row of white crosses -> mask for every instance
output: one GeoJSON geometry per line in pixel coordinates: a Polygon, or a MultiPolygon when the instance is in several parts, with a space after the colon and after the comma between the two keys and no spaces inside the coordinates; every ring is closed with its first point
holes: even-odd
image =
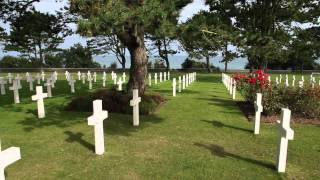
{"type": "MultiPolygon", "coordinates": [[[[180,75],[178,78],[178,91],[179,93],[183,91],[182,90],[186,89],[188,86],[196,80],[196,74],[197,76],[196,72],[192,72],[194,73],[189,73],[182,76],[182,79],[180,75]]],[[[173,78],[172,85],[172,94],[174,98],[176,95],[177,85],[176,78],[173,78]]]]}
{"type": "Polygon", "coordinates": [[[222,81],[225,86],[229,92],[230,95],[232,95],[232,99],[236,99],[236,80],[230,76],[224,73],[222,73],[222,81]]]}
{"type": "MultiPolygon", "coordinates": [[[[170,72],[160,72],[158,73],[154,73],[154,84],[158,84],[158,77],[159,79],[160,84],[162,82],[166,82],[164,81],[170,80],[170,72]]],[[[148,85],[151,86],[152,84],[152,74],[149,74],[148,77],[148,85]]]]}
{"type": "MultiPolygon", "coordinates": [[[[276,85],[280,85],[283,81],[284,82],[286,87],[289,87],[291,83],[292,88],[293,86],[294,88],[296,84],[299,86],[297,87],[303,88],[305,83],[305,79],[303,75],[301,76],[301,80],[299,80],[297,84],[296,81],[296,76],[294,75],[292,75],[292,82],[290,83],[289,79],[288,74],[285,75],[285,79],[286,80],[282,81],[283,78],[281,73],[279,76],[275,77],[275,81],[276,85]]],[[[311,74],[310,77],[309,83],[311,84],[313,88],[314,88],[317,83],[316,79],[317,78],[312,75],[314,74],[311,74]]],[[[269,85],[271,82],[271,78],[269,75],[268,81],[269,79],[269,85]]],[[[320,78],[318,81],[318,85],[320,86],[320,78]]]]}
{"type": "MultiPolygon", "coordinates": [[[[279,144],[277,152],[277,168],[278,172],[285,172],[286,166],[287,155],[288,145],[288,141],[294,139],[294,131],[290,128],[290,124],[291,112],[290,110],[286,108],[282,108],[281,119],[281,121],[277,121],[279,125],[279,144]]],[[[260,126],[261,112],[263,112],[262,98],[262,94],[261,93],[257,93],[256,95],[255,108],[254,132],[255,136],[256,135],[260,133],[260,126]]]]}

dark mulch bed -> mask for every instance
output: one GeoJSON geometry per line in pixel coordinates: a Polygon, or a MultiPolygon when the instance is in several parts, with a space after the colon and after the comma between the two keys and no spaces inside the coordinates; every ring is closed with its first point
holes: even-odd
{"type": "MultiPolygon", "coordinates": [[[[130,100],[132,99],[132,95],[127,95],[125,91],[120,92],[115,90],[109,90],[103,89],[92,93],[92,94],[85,96],[76,97],[71,100],[64,109],[67,111],[75,111],[88,112],[92,112],[92,102],[97,99],[101,99],[103,102],[103,109],[112,112],[119,113],[132,114],[132,108],[130,105],[130,100]]],[[[146,94],[141,97],[141,101],[139,107],[140,114],[146,115],[147,114],[151,114],[155,112],[165,103],[165,99],[158,93],[154,93],[152,94],[146,94]]]]}
{"type": "MultiPolygon", "coordinates": [[[[237,104],[246,117],[247,117],[248,121],[253,121],[255,117],[255,112],[254,105],[248,102],[242,101],[238,101],[237,104]]],[[[305,124],[320,125],[320,119],[310,119],[302,117],[296,116],[297,115],[292,115],[291,122],[296,123],[305,124]]],[[[262,113],[261,118],[261,122],[270,123],[277,123],[275,122],[281,119],[280,115],[265,115],[267,114],[262,113]]]]}

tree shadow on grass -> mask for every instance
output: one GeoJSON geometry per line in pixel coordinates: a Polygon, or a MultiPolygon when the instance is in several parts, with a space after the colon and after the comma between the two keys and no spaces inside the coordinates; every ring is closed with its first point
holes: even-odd
{"type": "Polygon", "coordinates": [[[235,154],[225,151],[224,147],[218,146],[219,145],[210,144],[212,145],[207,145],[199,143],[194,143],[195,146],[206,149],[210,151],[212,155],[217,156],[223,158],[229,157],[237,159],[250,163],[257,165],[273,170],[275,170],[275,166],[274,165],[270,163],[257,160],[248,158],[247,157],[243,157],[239,155],[235,154]]]}
{"type": "Polygon", "coordinates": [[[216,83],[220,83],[221,81],[221,75],[218,75],[214,73],[206,75],[200,75],[202,74],[197,75],[197,81],[202,82],[216,83]]]}
{"type": "Polygon", "coordinates": [[[232,129],[243,131],[246,132],[251,133],[254,131],[242,128],[229,125],[223,123],[219,121],[215,121],[201,120],[201,121],[211,124],[216,127],[221,128],[226,127],[232,129]]]}
{"type": "Polygon", "coordinates": [[[76,142],[80,144],[89,150],[93,152],[95,151],[95,146],[92,144],[88,142],[82,138],[84,135],[84,134],[79,132],[75,133],[70,131],[65,131],[64,134],[66,134],[68,137],[65,141],[69,143],[71,143],[76,142]]]}

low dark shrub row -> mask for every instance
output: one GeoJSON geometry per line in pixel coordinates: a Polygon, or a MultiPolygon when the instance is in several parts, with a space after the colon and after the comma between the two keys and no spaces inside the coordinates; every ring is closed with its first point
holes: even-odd
{"type": "MultiPolygon", "coordinates": [[[[132,108],[130,105],[130,100],[132,99],[132,95],[128,95],[123,92],[119,92],[114,90],[99,90],[87,96],[83,96],[74,98],[69,102],[65,108],[66,111],[79,111],[92,112],[92,102],[97,99],[101,99],[103,102],[103,109],[109,112],[132,114],[132,108]]],[[[139,104],[139,108],[140,114],[146,115],[147,114],[151,114],[155,112],[161,104],[165,102],[165,99],[159,94],[146,94],[141,97],[141,103],[139,104]]]]}

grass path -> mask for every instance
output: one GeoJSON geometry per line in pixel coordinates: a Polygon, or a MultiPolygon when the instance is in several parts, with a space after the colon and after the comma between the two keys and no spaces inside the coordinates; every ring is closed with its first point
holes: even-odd
{"type": "MultiPolygon", "coordinates": [[[[171,97],[171,82],[169,81],[153,86],[150,90],[161,92],[169,101],[155,114],[141,117],[140,122],[141,126],[136,128],[131,125],[132,117],[127,115],[111,113],[104,124],[106,153],[102,156],[97,156],[93,154],[94,147],[93,128],[87,125],[86,119],[91,113],[83,113],[65,112],[60,110],[69,98],[69,88],[65,82],[58,82],[57,87],[54,91],[54,98],[45,100],[47,118],[39,121],[35,115],[36,104],[30,101],[29,93],[24,92],[26,98],[18,105],[11,104],[12,96],[0,97],[0,136],[4,143],[3,147],[16,146],[21,147],[23,159],[6,169],[7,179],[169,179],[317,179],[320,175],[319,165],[320,163],[319,126],[299,125],[292,126],[295,131],[295,140],[289,142],[287,173],[279,175],[274,169],[276,155],[278,131],[275,124],[261,124],[261,135],[255,137],[251,130],[253,125],[245,118],[221,83],[219,74],[199,74],[198,79],[186,90],[175,98],[171,97]]],[[[77,95],[86,94],[86,86],[77,86],[77,95]]]]}

